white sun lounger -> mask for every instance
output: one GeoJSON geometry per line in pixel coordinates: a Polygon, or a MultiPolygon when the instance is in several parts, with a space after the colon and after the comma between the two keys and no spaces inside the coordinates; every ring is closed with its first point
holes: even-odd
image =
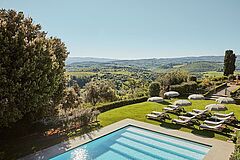
{"type": "Polygon", "coordinates": [[[187,114],[198,117],[203,115],[207,112],[208,112],[207,108],[206,110],[201,110],[193,109],[193,112],[187,112],[187,114]]]}
{"type": "Polygon", "coordinates": [[[152,111],[151,114],[161,115],[165,113],[164,112],[152,111]]]}
{"type": "Polygon", "coordinates": [[[191,117],[183,116],[179,116],[179,119],[173,119],[172,122],[178,124],[188,125],[189,124],[193,124],[192,120],[194,120],[192,119],[196,117],[195,116],[191,117]]]}
{"type": "Polygon", "coordinates": [[[233,118],[231,116],[225,117],[212,116],[211,118],[214,119],[222,121],[222,120],[225,121],[231,120],[233,118]]]}
{"type": "Polygon", "coordinates": [[[148,119],[161,120],[170,119],[170,116],[167,114],[163,112],[152,111],[151,114],[146,114],[146,116],[148,119]]]}
{"type": "Polygon", "coordinates": [[[234,112],[231,112],[227,114],[215,113],[214,112],[214,116],[223,117],[234,116],[234,112]]]}
{"type": "Polygon", "coordinates": [[[168,105],[169,108],[179,108],[179,106],[175,105],[168,105]]]}
{"type": "Polygon", "coordinates": [[[208,110],[209,109],[202,110],[196,109],[191,110],[196,113],[198,113],[207,112],[208,110]]]}
{"type": "Polygon", "coordinates": [[[218,122],[213,121],[205,120],[204,123],[210,125],[217,125],[225,123],[224,122],[223,120],[221,121],[216,121],[218,122]]]}
{"type": "Polygon", "coordinates": [[[199,127],[203,129],[211,130],[216,131],[221,131],[219,132],[224,131],[222,130],[226,128],[226,126],[222,124],[216,125],[214,126],[205,124],[201,124],[199,127]]]}
{"type": "Polygon", "coordinates": [[[172,112],[179,111],[183,108],[180,106],[175,106],[173,105],[169,107],[165,107],[162,109],[166,112],[172,112]]]}

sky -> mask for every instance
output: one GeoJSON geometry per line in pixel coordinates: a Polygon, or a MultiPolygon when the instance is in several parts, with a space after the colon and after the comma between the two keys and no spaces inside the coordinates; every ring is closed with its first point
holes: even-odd
{"type": "Polygon", "coordinates": [[[19,11],[23,11],[25,15],[33,18],[34,23],[41,24],[43,30],[48,32],[48,36],[54,36],[59,38],[66,44],[71,57],[99,57],[121,59],[157,58],[170,57],[198,56],[205,55],[224,55],[225,49],[233,49],[236,54],[240,54],[240,0],[37,0],[0,0],[0,8],[9,9],[13,9],[19,11]]]}

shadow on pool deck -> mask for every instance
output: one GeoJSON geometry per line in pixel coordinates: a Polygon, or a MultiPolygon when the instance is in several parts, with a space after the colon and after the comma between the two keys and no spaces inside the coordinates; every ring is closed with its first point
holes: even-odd
{"type": "Polygon", "coordinates": [[[231,135],[227,134],[231,131],[226,132],[228,133],[217,132],[205,130],[199,130],[198,126],[197,128],[192,126],[185,126],[177,124],[174,124],[170,122],[162,122],[161,121],[160,126],[168,129],[180,130],[181,128],[185,128],[193,130],[191,132],[191,133],[198,136],[210,138],[214,138],[215,137],[215,133],[228,137],[231,137],[231,135]]]}
{"type": "Polygon", "coordinates": [[[162,122],[161,121],[160,126],[165,128],[170,129],[180,130],[182,127],[181,125],[177,125],[170,122],[162,122]]]}
{"type": "MultiPolygon", "coordinates": [[[[58,150],[58,151],[63,152],[64,152],[70,147],[68,142],[69,138],[70,137],[74,138],[80,136],[84,139],[90,139],[94,136],[91,131],[95,130],[99,130],[100,126],[98,123],[93,123],[93,124],[83,127],[82,128],[75,131],[74,130],[70,131],[67,133],[58,134],[49,136],[43,135],[45,134],[39,133],[31,134],[31,135],[16,139],[12,139],[7,141],[1,140],[0,143],[5,145],[0,146],[0,160],[2,159],[7,160],[20,158],[32,153],[36,153],[37,151],[42,150],[46,148],[51,147],[55,145],[59,145],[58,150]]],[[[45,158],[40,156],[42,155],[36,155],[36,159],[42,159],[45,158]]]]}

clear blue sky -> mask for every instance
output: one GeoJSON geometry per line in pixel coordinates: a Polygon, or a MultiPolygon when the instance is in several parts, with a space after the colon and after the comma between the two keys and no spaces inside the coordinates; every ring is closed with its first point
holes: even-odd
{"type": "Polygon", "coordinates": [[[71,56],[103,57],[124,59],[172,57],[208,55],[223,55],[226,49],[233,49],[238,55],[240,51],[240,0],[0,0],[0,8],[11,9],[22,11],[27,15],[32,17],[35,23],[40,23],[45,31],[51,36],[56,36],[66,43],[71,56]]]}

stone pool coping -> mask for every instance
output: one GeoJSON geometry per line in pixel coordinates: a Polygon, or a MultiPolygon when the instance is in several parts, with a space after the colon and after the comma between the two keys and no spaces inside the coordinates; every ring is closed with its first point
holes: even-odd
{"type": "Polygon", "coordinates": [[[138,121],[131,119],[125,119],[123,120],[115,123],[92,132],[84,135],[55,145],[27,156],[19,159],[20,160],[46,160],[55,156],[59,154],[63,153],[80,145],[102,136],[110,133],[118,129],[122,128],[126,126],[131,125],[143,128],[157,132],[189,140],[204,144],[209,145],[212,147],[204,158],[204,160],[228,160],[231,154],[234,150],[234,144],[232,143],[227,142],[210,138],[198,136],[193,134],[177,130],[169,129],[143,122],[138,121]]]}

